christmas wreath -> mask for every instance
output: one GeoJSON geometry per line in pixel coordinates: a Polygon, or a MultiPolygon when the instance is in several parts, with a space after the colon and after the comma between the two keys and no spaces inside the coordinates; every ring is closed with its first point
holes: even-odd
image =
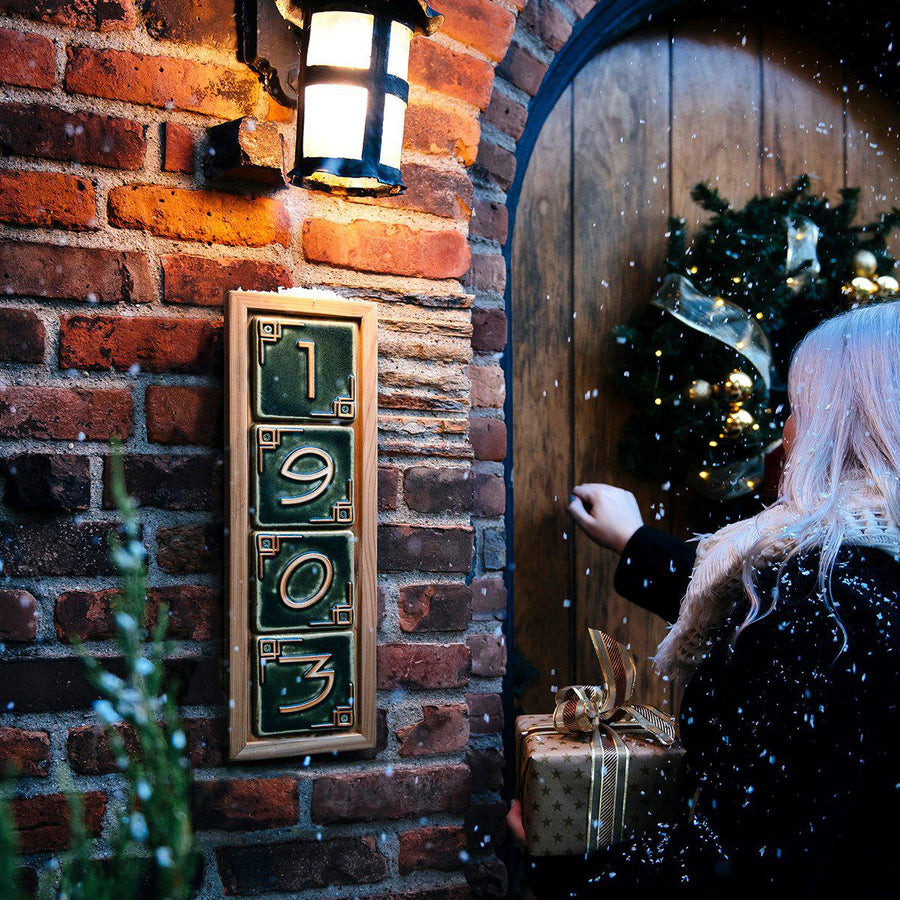
{"type": "Polygon", "coordinates": [[[837,205],[812,192],[809,176],[802,176],[780,194],[752,198],[742,209],[735,209],[713,187],[698,183],[691,198],[711,215],[689,244],[684,219],[670,219],[665,280],[637,323],[618,326],[614,331],[622,352],[619,381],[635,408],[626,426],[620,450],[626,468],[649,480],[687,482],[707,497],[724,500],[756,492],[760,486],[764,454],[776,445],[787,414],[785,380],[793,347],[817,323],[854,304],[897,299],[899,286],[892,274],[896,263],[886,248],[886,237],[900,222],[898,207],[865,225],[855,224],[860,189],[843,189],[837,205]]]}

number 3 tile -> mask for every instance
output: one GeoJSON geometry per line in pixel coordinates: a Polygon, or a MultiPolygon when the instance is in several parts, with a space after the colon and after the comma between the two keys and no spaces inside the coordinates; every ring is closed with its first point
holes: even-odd
{"type": "Polygon", "coordinates": [[[355,708],[355,647],[352,631],[306,636],[287,635],[255,638],[254,659],[254,730],[258,736],[326,731],[352,730],[356,723],[355,708]]]}

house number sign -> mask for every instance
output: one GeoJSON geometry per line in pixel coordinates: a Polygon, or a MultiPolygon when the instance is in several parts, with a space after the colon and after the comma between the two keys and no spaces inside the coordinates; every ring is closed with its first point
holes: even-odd
{"type": "Polygon", "coordinates": [[[376,306],[323,292],[301,291],[266,293],[231,291],[227,309],[227,360],[229,463],[230,758],[239,760],[366,748],[375,744],[376,516],[377,490],[376,306]]]}

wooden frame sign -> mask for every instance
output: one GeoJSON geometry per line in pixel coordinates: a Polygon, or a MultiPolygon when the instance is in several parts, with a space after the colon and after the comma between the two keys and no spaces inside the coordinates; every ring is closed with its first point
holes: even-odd
{"type": "Polygon", "coordinates": [[[229,292],[227,310],[227,396],[229,452],[229,568],[230,758],[240,760],[369,748],[375,745],[376,530],[377,526],[377,307],[373,303],[350,301],[331,293],[296,290],[275,293],[229,292]]]}

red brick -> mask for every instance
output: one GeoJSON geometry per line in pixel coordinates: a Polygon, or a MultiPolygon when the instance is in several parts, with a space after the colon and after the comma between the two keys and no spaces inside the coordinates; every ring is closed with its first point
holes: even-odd
{"type": "Polygon", "coordinates": [[[115,50],[84,47],[68,47],[64,88],[70,92],[146,105],[163,109],[176,109],[229,119],[237,118],[253,111],[259,101],[261,88],[257,77],[248,69],[236,69],[216,64],[115,50]]]}
{"type": "Polygon", "coordinates": [[[503,636],[485,633],[469,635],[466,642],[471,652],[471,664],[472,674],[483,677],[494,677],[504,675],[506,671],[506,650],[503,636]]]}
{"type": "MultiPolygon", "coordinates": [[[[174,585],[149,589],[145,624],[152,629],[157,623],[161,605],[166,607],[168,620],[167,637],[199,641],[210,639],[221,631],[221,604],[219,595],[210,587],[195,585],[174,585]]],[[[82,641],[111,639],[116,633],[113,615],[113,602],[119,593],[117,588],[95,591],[76,590],[64,592],[57,598],[54,619],[56,634],[61,641],[68,643],[75,639],[82,641]]]]}
{"type": "Polygon", "coordinates": [[[163,570],[172,574],[220,573],[222,568],[223,552],[223,530],[221,524],[215,525],[189,525],[160,528],[157,534],[158,551],[156,559],[163,570]]]}
{"type": "Polygon", "coordinates": [[[303,228],[303,250],[307,260],[355,270],[429,278],[459,278],[469,269],[470,251],[466,237],[457,231],[433,231],[401,225],[357,220],[345,225],[322,219],[312,219],[305,222],[303,228]]]}
{"type": "Polygon", "coordinates": [[[378,471],[378,508],[383,511],[394,510],[397,508],[397,499],[399,483],[399,468],[392,466],[379,466],[378,471]]]}
{"type": "Polygon", "coordinates": [[[401,757],[418,757],[437,754],[458,752],[464,749],[468,743],[469,737],[468,712],[465,704],[437,705],[422,706],[423,719],[399,729],[396,733],[399,743],[399,753],[401,757]]]}
{"type": "Polygon", "coordinates": [[[228,724],[226,719],[189,718],[182,721],[187,740],[187,752],[192,768],[217,767],[226,765],[228,761],[228,724]]]}
{"type": "Polygon", "coordinates": [[[118,389],[73,389],[58,387],[24,386],[0,386],[0,438],[35,438],[45,440],[77,440],[82,439],[107,441],[114,437],[123,438],[132,435],[133,402],[129,391],[118,389]]]}
{"type": "Polygon", "coordinates": [[[56,80],[55,48],[52,41],[45,37],[4,28],[0,28],[0,82],[19,86],[46,89],[52,87],[56,80]]]}
{"type": "Polygon", "coordinates": [[[220,446],[222,442],[223,396],[216,388],[152,385],[147,388],[145,399],[145,409],[148,441],[167,445],[183,445],[198,444],[208,446],[220,446]]]}
{"type": "Polygon", "coordinates": [[[290,225],[287,211],[281,202],[263,197],[254,199],[223,192],[174,188],[148,184],[133,184],[115,187],[110,191],[108,205],[110,223],[117,227],[142,230],[171,239],[254,247],[279,243],[286,247],[290,245],[290,225]]]}
{"type": "Polygon", "coordinates": [[[508,234],[508,211],[505,204],[488,200],[480,200],[476,202],[470,224],[470,234],[479,236],[494,240],[501,244],[505,244],[508,234]]]}
{"type": "Polygon", "coordinates": [[[79,511],[89,509],[91,489],[90,460],[84,455],[53,453],[24,453],[7,459],[0,467],[5,484],[3,500],[5,505],[25,510],[34,509],[79,511]]]}
{"type": "MultiPolygon", "coordinates": [[[[376,839],[371,836],[341,836],[322,839],[320,834],[317,839],[293,839],[285,842],[219,847],[215,852],[220,877],[227,895],[256,895],[274,892],[291,897],[309,896],[307,890],[335,885],[375,883],[386,879],[390,873],[388,861],[379,850],[376,839]]],[[[336,897],[333,891],[318,896],[336,897]]]]}
{"type": "Polygon", "coordinates": [[[471,384],[471,407],[476,408],[502,408],[505,400],[505,386],[504,373],[501,367],[489,365],[469,365],[468,372],[471,384]]]}
{"type": "Polygon", "coordinates": [[[379,529],[378,566],[380,571],[401,571],[416,570],[432,572],[468,572],[471,567],[473,540],[473,533],[469,527],[423,527],[407,525],[381,525],[379,529]]]}
{"type": "MultiPolygon", "coordinates": [[[[68,575],[109,575],[114,570],[109,557],[110,523],[45,519],[23,523],[0,523],[0,556],[3,560],[4,575],[8,577],[34,577],[68,575]]],[[[42,661],[35,659],[35,666],[42,667],[42,661]]],[[[71,658],[71,662],[80,662],[75,658],[71,658]]]]}
{"type": "Polygon", "coordinates": [[[527,50],[519,44],[513,43],[498,68],[497,73],[531,96],[535,96],[549,65],[538,59],[527,50]]]}
{"type": "Polygon", "coordinates": [[[467,839],[465,830],[457,826],[434,826],[401,833],[399,837],[399,869],[401,876],[417,870],[433,870],[450,871],[461,867],[466,857],[467,839]]]}
{"type": "Polygon", "coordinates": [[[0,361],[27,363],[42,362],[44,357],[45,329],[43,323],[33,310],[2,308],[0,312],[0,361]]]}
{"type": "Polygon", "coordinates": [[[597,0],[563,0],[566,4],[575,14],[579,18],[583,18],[596,4],[597,0]]]}
{"type": "MultiPolygon", "coordinates": [[[[68,731],[66,749],[70,765],[75,773],[81,775],[100,775],[118,771],[110,740],[103,726],[95,724],[73,727],[68,731]]],[[[128,754],[134,755],[140,752],[140,744],[133,727],[124,723],[118,723],[113,727],[128,754]]]]}
{"type": "Polygon", "coordinates": [[[470,768],[472,775],[472,785],[474,793],[497,791],[502,789],[504,782],[504,756],[499,750],[493,748],[477,749],[472,748],[466,752],[466,761],[470,768]]]}
{"type": "MultiPolygon", "coordinates": [[[[17,828],[20,852],[27,854],[65,849],[70,844],[70,803],[64,794],[56,794],[14,798],[11,803],[11,809],[17,828]]],[[[99,835],[106,809],[107,801],[106,795],[100,792],[93,791],[81,796],[86,831],[91,835],[99,835]]]]}
{"type": "Polygon", "coordinates": [[[378,649],[377,665],[378,673],[378,685],[379,689],[414,688],[440,688],[465,686],[469,679],[470,650],[465,644],[437,644],[415,643],[411,644],[382,644],[378,649]]]}
{"type": "Polygon", "coordinates": [[[313,785],[311,813],[313,822],[323,824],[338,822],[404,818],[438,812],[460,813],[468,808],[471,791],[469,768],[463,764],[428,768],[395,768],[391,773],[374,771],[317,777],[313,785]]]}
{"type": "Polygon", "coordinates": [[[486,617],[499,617],[506,613],[507,593],[505,585],[501,578],[493,577],[476,578],[472,583],[472,592],[473,596],[472,607],[473,615],[477,618],[486,617]]]}
{"type": "Polygon", "coordinates": [[[0,641],[7,642],[30,642],[36,639],[38,630],[39,608],[36,598],[28,591],[10,588],[0,589],[0,641]]]}
{"type": "Polygon", "coordinates": [[[437,466],[413,466],[404,471],[404,495],[407,505],[418,512],[431,513],[439,513],[443,512],[460,513],[470,512],[473,504],[474,492],[471,470],[467,467],[437,466]]]}
{"type": "Polygon", "coordinates": [[[0,727],[0,769],[7,777],[11,772],[14,776],[31,777],[43,777],[47,774],[50,750],[49,734],[45,731],[27,730],[11,727],[0,727]]]}
{"type": "Polygon", "coordinates": [[[568,20],[558,7],[550,0],[530,0],[523,10],[523,20],[526,25],[541,41],[546,47],[555,53],[563,47],[571,34],[572,27],[568,20]]]}
{"type": "MultiPolygon", "coordinates": [[[[474,162],[480,136],[480,128],[477,116],[472,112],[463,112],[455,108],[438,106],[430,96],[425,102],[412,99],[407,111],[404,133],[404,147],[418,152],[454,158],[465,166],[469,166],[474,162]]],[[[404,165],[404,179],[406,179],[406,169],[404,165]]]]}
{"type": "Polygon", "coordinates": [[[198,44],[219,49],[236,50],[238,29],[235,4],[230,0],[146,0],[143,7],[144,20],[148,31],[155,39],[198,44]]]}
{"type": "Polygon", "coordinates": [[[404,193],[389,197],[378,198],[372,202],[377,206],[415,210],[446,218],[459,219],[468,219],[473,201],[473,185],[467,173],[463,171],[452,171],[440,170],[414,163],[405,163],[402,174],[407,189],[404,193]]]}
{"type": "MultiPolygon", "coordinates": [[[[508,329],[506,316],[503,309],[495,307],[489,308],[475,308],[472,312],[472,343],[473,349],[487,352],[502,352],[506,345],[508,329]]],[[[495,260],[498,257],[487,257],[495,260]]]]}
{"type": "Polygon", "coordinates": [[[476,291],[493,293],[503,296],[506,282],[506,265],[503,257],[498,254],[483,254],[477,253],[472,255],[471,266],[465,278],[465,285],[476,291]]]}
{"type": "Polygon", "coordinates": [[[194,781],[191,792],[192,820],[194,827],[200,830],[244,831],[293,826],[299,821],[299,794],[296,780],[288,777],[274,777],[207,781],[194,781]]]}
{"type": "Polygon", "coordinates": [[[506,500],[504,479],[500,476],[484,473],[475,474],[475,484],[474,511],[476,515],[488,517],[495,517],[504,515],[506,500]]]}
{"type": "Polygon", "coordinates": [[[131,170],[142,168],[146,147],[143,126],[131,120],[86,112],[71,112],[36,104],[9,103],[0,105],[0,148],[6,154],[78,162],[84,164],[131,170]]]}
{"type": "Polygon", "coordinates": [[[480,417],[470,417],[470,438],[476,459],[490,461],[502,461],[506,458],[507,446],[507,434],[506,423],[499,419],[480,417]]]}
{"type": "MultiPolygon", "coordinates": [[[[220,508],[222,500],[223,461],[212,454],[128,454],[123,457],[124,475],[129,494],[143,507],[177,510],[199,510],[220,508]]],[[[103,507],[114,510],[115,504],[111,489],[111,470],[108,458],[104,467],[104,484],[103,507]]]]}
{"type": "Polygon", "coordinates": [[[114,368],[124,370],[138,364],[143,371],[198,373],[209,371],[220,359],[221,325],[205,319],[182,319],[155,317],[131,317],[71,315],[61,317],[59,357],[60,367],[99,370],[114,368]]]}
{"type": "Polygon", "coordinates": [[[33,20],[66,27],[100,31],[123,30],[133,29],[137,23],[138,19],[134,0],[79,0],[75,3],[70,0],[0,0],[0,11],[24,16],[33,20]]]}
{"type": "Polygon", "coordinates": [[[467,693],[466,697],[469,713],[470,730],[472,734],[496,733],[503,731],[504,721],[502,702],[500,695],[495,693],[467,693]]]}
{"type": "Polygon", "coordinates": [[[423,86],[468,103],[483,110],[489,101],[494,75],[492,63],[451,49],[423,36],[417,36],[412,43],[409,68],[409,79],[411,83],[423,86]]]}
{"type": "Polygon", "coordinates": [[[87,301],[92,303],[147,302],[153,299],[154,290],[146,257],[143,253],[9,241],[0,243],[0,289],[4,294],[62,300],[87,301]]]}
{"type": "Polygon", "coordinates": [[[13,225],[37,227],[59,227],[74,230],[89,230],[97,227],[95,191],[93,185],[88,179],[77,176],[53,172],[44,172],[0,170],[0,221],[13,225]]]}
{"type": "Polygon", "coordinates": [[[406,632],[464,631],[468,626],[471,616],[472,589],[464,583],[424,584],[405,585],[401,587],[398,604],[399,617],[401,629],[406,632]]]}
{"type": "Polygon", "coordinates": [[[442,33],[474,48],[496,62],[503,58],[512,36],[516,20],[515,13],[489,0],[445,0],[441,12],[446,16],[442,33]]]}
{"type": "Polygon", "coordinates": [[[162,167],[163,171],[192,174],[195,170],[195,146],[193,134],[187,126],[172,122],[166,122],[163,126],[163,160],[162,167]]]}
{"type": "Polygon", "coordinates": [[[163,256],[162,261],[165,302],[179,305],[222,306],[228,290],[247,289],[270,291],[293,285],[290,271],[282,265],[252,260],[242,260],[181,255],[163,256]]]}
{"type": "Polygon", "coordinates": [[[505,898],[508,894],[508,876],[506,866],[503,861],[495,857],[482,857],[470,861],[466,869],[466,880],[474,898],[505,898]]]}
{"type": "Polygon", "coordinates": [[[504,191],[509,189],[515,176],[516,166],[516,158],[514,154],[504,148],[485,140],[481,142],[476,160],[476,172],[482,177],[497,184],[504,191]]]}
{"type": "Polygon", "coordinates": [[[524,132],[528,114],[527,107],[513,99],[495,87],[490,102],[484,114],[484,119],[497,128],[517,141],[524,132]]]}

